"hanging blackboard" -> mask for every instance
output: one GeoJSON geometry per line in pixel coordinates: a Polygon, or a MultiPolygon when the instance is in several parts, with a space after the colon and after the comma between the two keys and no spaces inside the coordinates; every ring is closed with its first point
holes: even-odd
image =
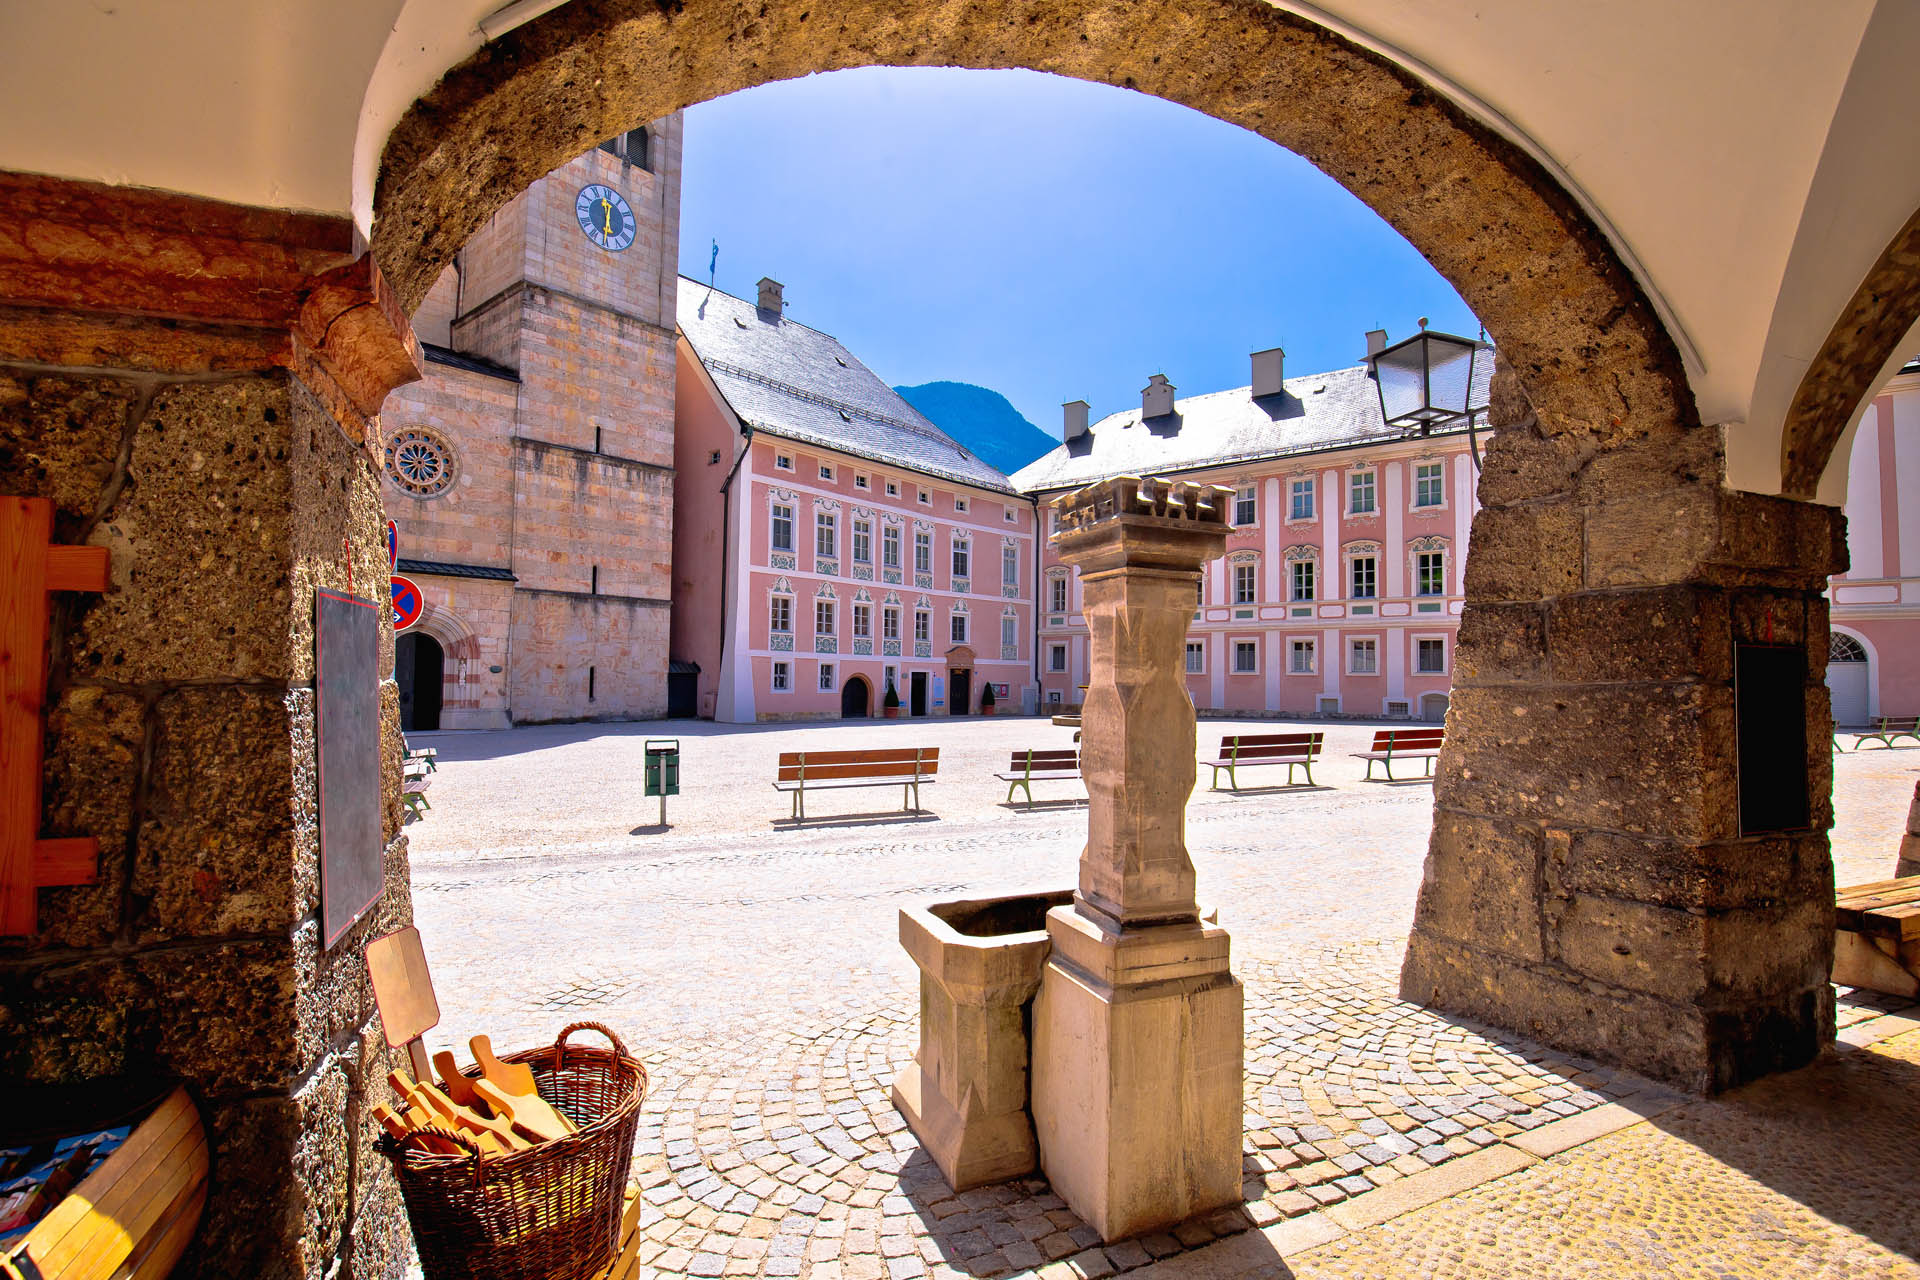
{"type": "Polygon", "coordinates": [[[1805,830],[1810,822],[1806,724],[1806,652],[1800,645],[1735,644],[1735,681],[1739,822],[1741,834],[1805,830]]]}
{"type": "Polygon", "coordinates": [[[384,880],[381,804],[378,645],[378,612],[373,601],[320,589],[316,593],[316,693],[318,726],[321,901],[324,946],[331,948],[380,897],[384,880]]]}

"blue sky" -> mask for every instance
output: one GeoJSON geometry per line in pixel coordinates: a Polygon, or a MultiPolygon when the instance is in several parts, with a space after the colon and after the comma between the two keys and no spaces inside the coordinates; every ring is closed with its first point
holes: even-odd
{"type": "Polygon", "coordinates": [[[1251,133],[1144,94],[1036,73],[867,68],[777,83],[699,105],[687,111],[681,238],[682,272],[705,281],[712,241],[719,241],[717,285],[748,298],[763,274],[785,284],[789,317],[831,333],[895,386],[951,378],[997,389],[1040,428],[1059,435],[1061,402],[1084,397],[1098,416],[1135,405],[1149,375],[1163,371],[1185,396],[1248,384],[1250,351],[1281,344],[1290,376],[1354,364],[1364,353],[1364,331],[1382,326],[1398,341],[1425,314],[1436,328],[1473,335],[1478,325],[1454,290],[1394,230],[1309,163],[1251,133]]]}

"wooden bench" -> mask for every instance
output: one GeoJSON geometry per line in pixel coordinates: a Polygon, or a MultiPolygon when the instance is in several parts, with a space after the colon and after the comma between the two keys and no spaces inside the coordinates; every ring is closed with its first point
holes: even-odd
{"type": "Polygon", "coordinates": [[[1053,750],[1021,749],[1012,753],[1008,770],[994,775],[999,779],[1010,783],[1006,802],[1011,803],[1016,789],[1026,790],[1028,811],[1034,804],[1030,783],[1034,781],[1077,780],[1081,777],[1077,749],[1053,750]]]}
{"type": "Polygon", "coordinates": [[[437,748],[429,748],[409,749],[404,750],[404,760],[409,763],[417,762],[423,766],[426,772],[437,772],[437,748]]]}
{"type": "Polygon", "coordinates": [[[418,759],[410,752],[403,760],[403,781],[401,799],[407,811],[407,820],[417,819],[423,812],[432,808],[424,794],[430,785],[427,775],[438,767],[428,760],[418,759]]]}
{"type": "Polygon", "coordinates": [[[1444,740],[1444,727],[1431,728],[1402,728],[1377,730],[1370,751],[1353,753],[1354,757],[1367,760],[1367,779],[1372,780],[1372,768],[1376,762],[1383,763],[1388,781],[1393,781],[1392,765],[1395,760],[1419,758],[1426,761],[1424,777],[1433,776],[1434,764],[1444,740]]]}
{"type": "Polygon", "coordinates": [[[805,821],[804,796],[808,790],[902,785],[903,811],[918,812],[920,784],[936,782],[939,748],[899,748],[893,749],[788,752],[779,754],[775,790],[793,794],[793,820],[805,821]]]}
{"type": "Polygon", "coordinates": [[[1311,767],[1323,749],[1324,732],[1248,735],[1226,735],[1222,737],[1218,758],[1204,761],[1213,771],[1210,790],[1219,790],[1218,781],[1222,769],[1227,770],[1230,790],[1239,790],[1236,771],[1238,767],[1286,764],[1288,771],[1287,785],[1293,785],[1295,768],[1304,768],[1307,785],[1313,785],[1311,767]]]}
{"type": "Polygon", "coordinates": [[[1891,717],[1881,716],[1874,719],[1872,728],[1864,731],[1851,731],[1855,738],[1853,750],[1860,750],[1866,741],[1875,740],[1881,741],[1885,749],[1892,749],[1895,740],[1902,737],[1911,738],[1920,746],[1920,717],[1891,717]]]}
{"type": "Polygon", "coordinates": [[[1839,889],[1836,898],[1836,942],[1832,981],[1839,985],[1863,988],[1909,998],[1920,996],[1920,875],[1839,889]]]}

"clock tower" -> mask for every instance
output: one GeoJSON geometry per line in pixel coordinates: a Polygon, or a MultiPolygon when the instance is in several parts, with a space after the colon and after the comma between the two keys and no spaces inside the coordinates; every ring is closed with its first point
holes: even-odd
{"type": "Polygon", "coordinates": [[[658,717],[666,713],[672,540],[674,353],[682,119],[678,114],[640,126],[559,167],[497,212],[459,253],[413,319],[429,360],[428,378],[394,393],[382,414],[387,510],[399,528],[401,572],[419,586],[427,604],[420,623],[401,636],[396,667],[404,721],[411,729],[504,727],[510,723],[658,717]]]}

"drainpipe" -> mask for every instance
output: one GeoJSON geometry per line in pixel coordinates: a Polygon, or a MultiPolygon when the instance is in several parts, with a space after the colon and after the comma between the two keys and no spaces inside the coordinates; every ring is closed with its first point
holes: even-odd
{"type": "Polygon", "coordinates": [[[1042,665],[1039,649],[1040,638],[1041,594],[1043,587],[1042,563],[1046,534],[1040,514],[1039,499],[1033,495],[1027,495],[1034,517],[1033,527],[1035,531],[1035,554],[1033,571],[1034,589],[1032,597],[1032,629],[1030,651],[1036,694],[1036,712],[1044,715],[1045,704],[1042,665]]]}
{"type": "Polygon", "coordinates": [[[723,502],[722,535],[722,588],[719,598],[721,648],[717,665],[723,667],[728,639],[726,617],[730,573],[731,487],[750,449],[753,432],[751,424],[743,423],[745,437],[735,461],[720,489],[723,502]]]}

